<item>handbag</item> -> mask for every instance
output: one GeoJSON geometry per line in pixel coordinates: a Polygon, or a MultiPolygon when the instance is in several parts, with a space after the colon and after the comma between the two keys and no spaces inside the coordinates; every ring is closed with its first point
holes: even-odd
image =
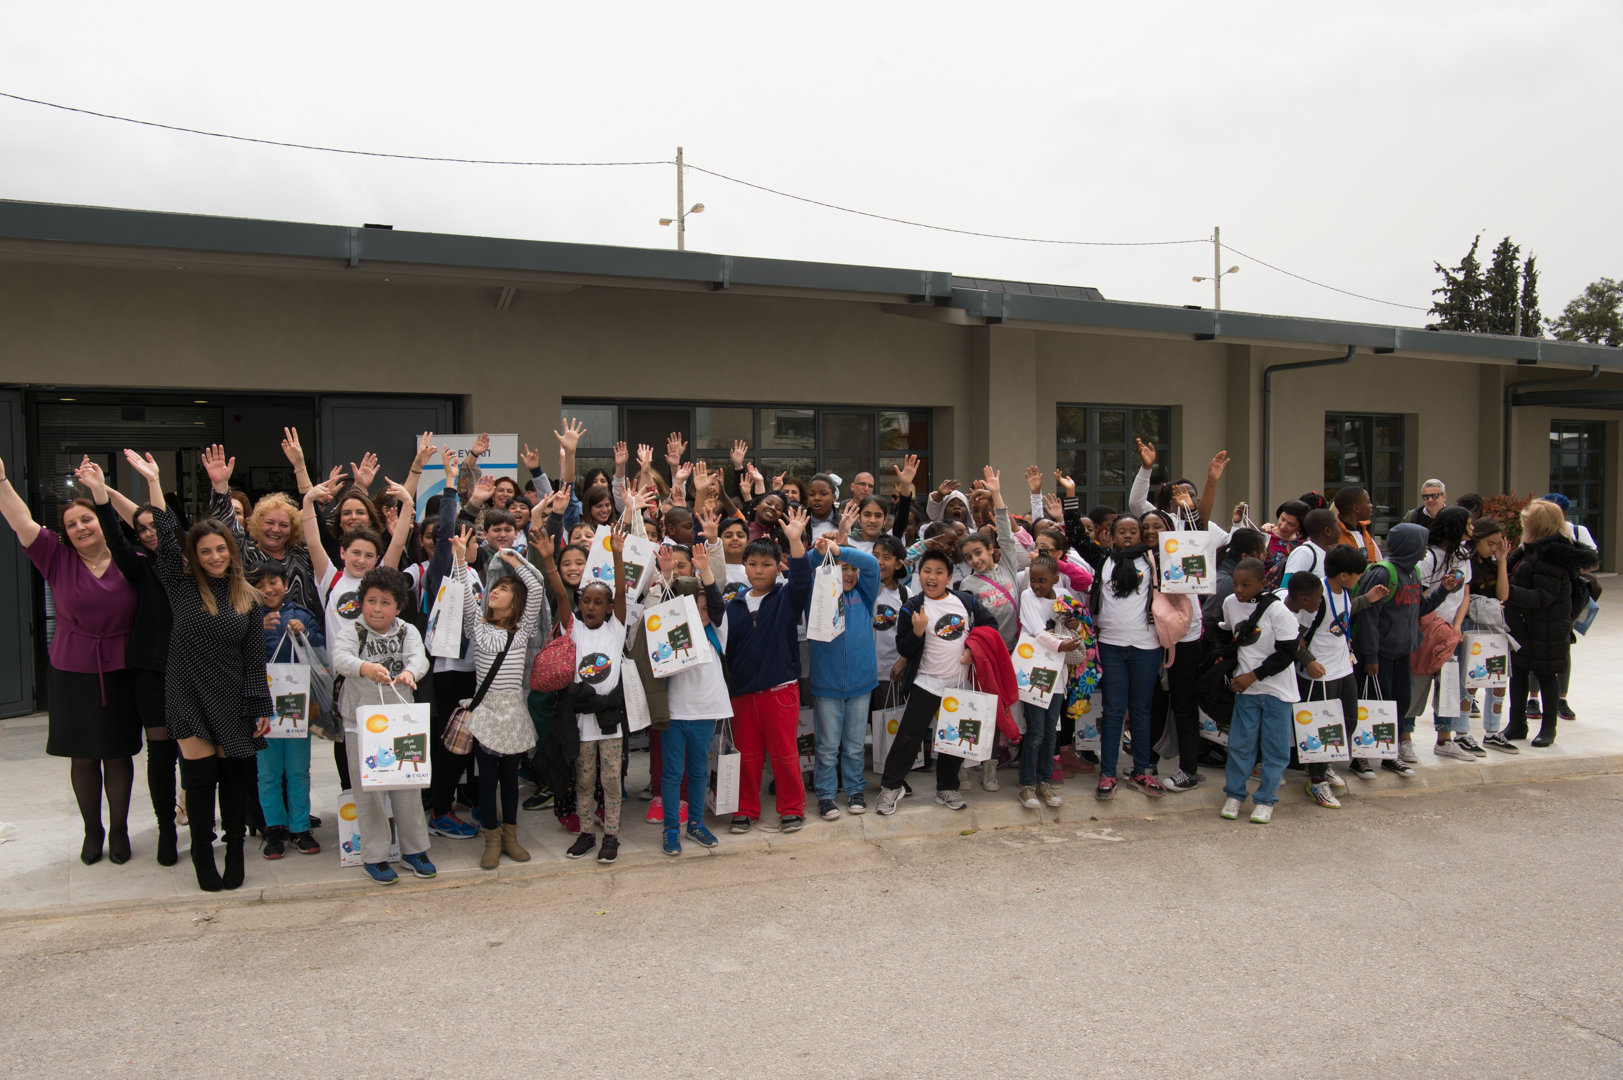
{"type": "Polygon", "coordinates": [[[511,648],[516,635],[509,630],[507,643],[497,656],[472,698],[459,704],[450,715],[442,739],[443,746],[452,753],[465,755],[472,751],[473,737],[468,721],[471,713],[484,699],[495,676],[511,648]]]}
{"type": "Polygon", "coordinates": [[[528,684],[532,690],[545,693],[560,691],[573,681],[576,670],[576,646],[572,636],[572,616],[567,615],[557,627],[556,636],[539,651],[532,662],[528,684]]]}

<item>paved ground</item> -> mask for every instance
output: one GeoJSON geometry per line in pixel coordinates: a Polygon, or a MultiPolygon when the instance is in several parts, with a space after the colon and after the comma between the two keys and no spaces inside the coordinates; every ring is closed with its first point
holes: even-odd
{"type": "Polygon", "coordinates": [[[717,859],[579,867],[528,882],[476,879],[275,904],[210,904],[191,896],[168,907],[28,919],[0,928],[0,998],[7,1014],[7,1074],[22,1077],[409,1077],[448,1076],[895,1077],[899,1076],[1608,1077],[1623,1074],[1623,993],[1616,966],[1623,943],[1615,899],[1623,887],[1623,776],[1491,786],[1359,800],[1340,813],[1290,813],[1265,828],[1204,815],[1003,829],[856,844],[808,844],[717,859]]]}

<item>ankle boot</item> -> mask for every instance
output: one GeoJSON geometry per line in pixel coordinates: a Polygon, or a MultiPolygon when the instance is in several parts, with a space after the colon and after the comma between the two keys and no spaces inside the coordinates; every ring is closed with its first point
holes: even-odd
{"type": "Polygon", "coordinates": [[[209,892],[220,891],[224,885],[213,855],[214,823],[214,809],[219,772],[218,759],[211,757],[193,760],[182,759],[180,769],[188,810],[188,825],[191,841],[191,859],[200,889],[209,892]]]}
{"type": "Polygon", "coordinates": [[[500,846],[502,853],[512,860],[519,862],[528,862],[531,857],[529,852],[521,846],[516,837],[516,824],[502,824],[500,831],[500,846]]]}
{"type": "Polygon", "coordinates": [[[484,849],[480,861],[480,868],[487,870],[495,870],[498,866],[503,846],[503,834],[501,829],[485,829],[483,833],[484,839],[484,849]]]}
{"type": "Polygon", "coordinates": [[[177,756],[176,742],[167,739],[147,740],[147,775],[149,791],[157,825],[157,861],[164,866],[174,866],[178,860],[177,846],[176,795],[175,775],[177,756]]]}
{"type": "Polygon", "coordinates": [[[1549,747],[1555,742],[1557,722],[1554,717],[1546,717],[1542,722],[1539,732],[1531,741],[1532,747],[1549,747]]]}
{"type": "Polygon", "coordinates": [[[220,778],[219,794],[221,829],[226,846],[222,884],[226,890],[241,888],[245,878],[244,840],[247,824],[249,790],[257,791],[256,758],[227,758],[220,761],[220,778]]]}

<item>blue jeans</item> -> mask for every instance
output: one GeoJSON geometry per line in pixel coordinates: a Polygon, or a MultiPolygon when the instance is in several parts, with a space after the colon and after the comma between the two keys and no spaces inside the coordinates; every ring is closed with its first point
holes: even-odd
{"type": "Polygon", "coordinates": [[[871,694],[864,693],[856,697],[838,698],[812,695],[815,748],[814,791],[819,800],[833,799],[843,785],[848,797],[862,795],[867,787],[864,775],[865,740],[869,719],[871,694]]]}
{"type": "Polygon", "coordinates": [[[689,823],[702,823],[708,782],[709,756],[715,729],[715,720],[678,720],[672,719],[661,740],[662,762],[661,796],[664,816],[663,827],[670,830],[679,829],[682,781],[685,771],[689,798],[689,823]]]}
{"type": "Polygon", "coordinates": [[[310,795],[310,738],[266,739],[266,749],[258,752],[258,773],[259,799],[267,827],[275,826],[284,827],[294,834],[309,831],[310,795]]]}
{"type": "Polygon", "coordinates": [[[1277,792],[1290,757],[1291,737],[1291,709],[1289,704],[1271,694],[1237,694],[1230,727],[1224,790],[1228,797],[1244,801],[1248,796],[1247,785],[1252,768],[1261,761],[1260,781],[1253,798],[1257,805],[1270,805],[1277,802],[1277,792]]]}
{"type": "Polygon", "coordinates": [[[1019,786],[1032,786],[1039,780],[1046,782],[1051,781],[1058,734],[1058,724],[1066,699],[1064,693],[1055,693],[1047,708],[1022,702],[1026,727],[1020,746],[1018,769],[1019,786]]]}
{"type": "Polygon", "coordinates": [[[1130,717],[1133,747],[1133,775],[1148,772],[1151,767],[1151,712],[1163,651],[1100,643],[1098,650],[1101,672],[1099,686],[1102,696],[1100,777],[1115,777],[1124,723],[1130,717]]]}

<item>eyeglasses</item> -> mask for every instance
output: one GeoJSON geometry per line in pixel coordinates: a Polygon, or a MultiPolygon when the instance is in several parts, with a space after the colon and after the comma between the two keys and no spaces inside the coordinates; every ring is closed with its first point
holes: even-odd
{"type": "Polygon", "coordinates": [[[1446,493],[1440,492],[1434,493],[1424,493],[1422,497],[1427,501],[1444,499],[1446,497],[1446,493]]]}

